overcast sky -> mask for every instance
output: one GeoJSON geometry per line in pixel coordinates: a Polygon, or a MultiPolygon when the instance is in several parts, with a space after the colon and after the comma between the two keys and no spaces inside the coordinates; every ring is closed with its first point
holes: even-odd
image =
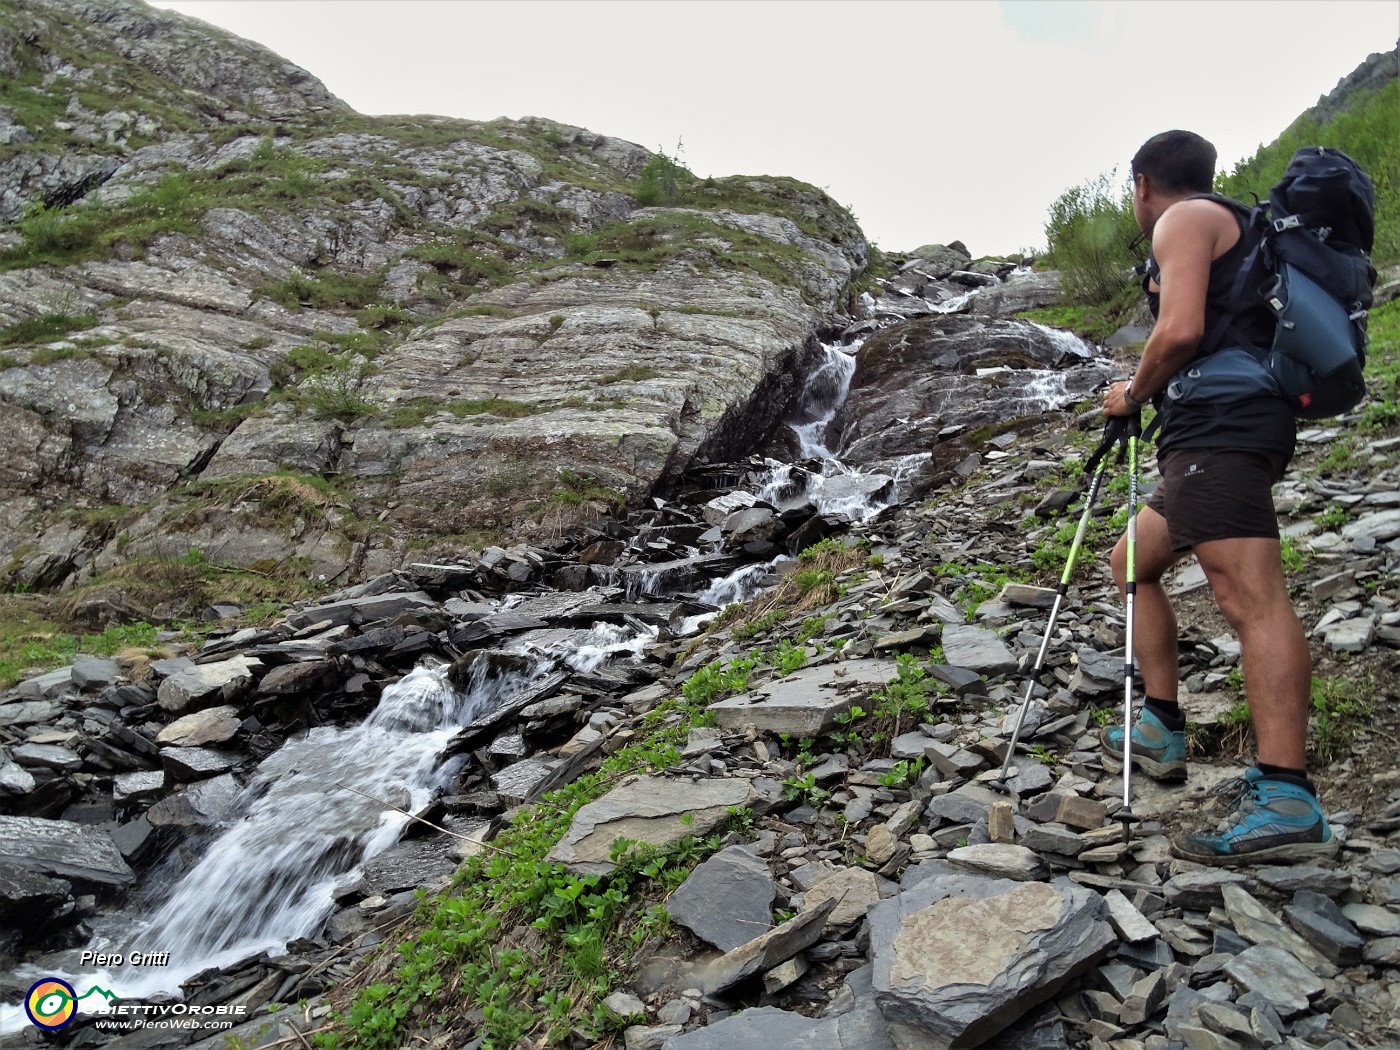
{"type": "Polygon", "coordinates": [[[1222,166],[1231,167],[1271,140],[1372,52],[1391,49],[1400,35],[1400,3],[1392,0],[949,0],[938,2],[865,0],[186,0],[155,0],[155,6],[181,11],[262,43],[320,78],[341,99],[366,114],[426,113],[471,118],[542,116],[674,153],[697,175],[784,174],[818,185],[853,210],[867,234],[887,251],[961,239],[976,256],[1043,246],[1047,209],[1063,190],[1116,166],[1125,180],[1128,159],[1147,136],[1177,126],[1197,131],[1217,144],[1222,166]]]}

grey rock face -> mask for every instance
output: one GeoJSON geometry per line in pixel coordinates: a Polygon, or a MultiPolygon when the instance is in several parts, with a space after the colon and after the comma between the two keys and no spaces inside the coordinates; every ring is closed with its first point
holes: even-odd
{"type": "Polygon", "coordinates": [[[892,1024],[930,1035],[934,1046],[955,1048],[978,1046],[1098,961],[1116,941],[1101,898],[1086,889],[1067,884],[1019,883],[969,876],[935,875],[870,910],[875,993],[883,1014],[892,1024]]]}
{"type": "Polygon", "coordinates": [[[172,675],[162,682],[157,692],[158,701],[163,709],[176,712],[221,701],[236,700],[251,689],[253,682],[252,670],[262,667],[260,661],[244,656],[196,666],[172,675]]]}
{"type": "Polygon", "coordinates": [[[689,929],[697,936],[726,952],[752,940],[772,926],[772,905],[777,888],[765,862],[743,847],[736,846],[721,851],[697,866],[688,879],[668,898],[667,907],[673,921],[689,929]]]}
{"type": "Polygon", "coordinates": [[[1008,673],[1016,669],[1018,662],[1007,647],[993,631],[966,625],[950,624],[943,629],[942,640],[945,656],[950,665],[967,669],[976,673],[992,675],[1008,673]]]}
{"type": "Polygon", "coordinates": [[[847,463],[868,464],[926,450],[936,443],[939,432],[949,425],[977,426],[1044,410],[1047,402],[1030,388],[1031,375],[994,371],[1010,362],[1031,368],[1056,369],[1068,403],[1088,394],[1107,374],[1106,366],[1092,362],[1063,367],[1082,359],[1046,330],[1034,330],[1021,323],[955,315],[941,315],[918,319],[874,336],[862,349],[848,399],[833,422],[833,429],[848,435],[843,457],[847,463]],[[919,383],[907,382],[910,374],[927,377],[919,383]]]}
{"type": "Polygon", "coordinates": [[[53,878],[65,879],[79,885],[98,888],[122,886],[134,879],[134,874],[123,859],[107,833],[97,828],[65,821],[26,817],[0,816],[0,865],[6,865],[53,878]]]}

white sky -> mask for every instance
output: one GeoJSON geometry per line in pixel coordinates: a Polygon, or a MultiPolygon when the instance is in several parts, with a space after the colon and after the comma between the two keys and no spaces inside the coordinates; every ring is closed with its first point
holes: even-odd
{"type": "Polygon", "coordinates": [[[1214,141],[1228,169],[1276,136],[1372,52],[1392,49],[1400,32],[1400,4],[1393,0],[758,0],[154,0],[155,6],[181,11],[257,41],[319,77],[333,93],[364,114],[425,113],[472,118],[542,116],[673,153],[683,141],[682,161],[699,176],[783,174],[815,184],[852,209],[869,237],[889,251],[960,238],[976,256],[1043,246],[1047,209],[1064,189],[1116,167],[1125,180],[1128,161],[1142,141],[1161,130],[1183,126],[1214,141]]]}

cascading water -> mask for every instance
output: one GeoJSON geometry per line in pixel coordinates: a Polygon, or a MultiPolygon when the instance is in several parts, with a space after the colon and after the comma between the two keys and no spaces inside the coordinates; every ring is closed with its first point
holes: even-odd
{"type": "MultiPolygon", "coordinates": [[[[457,774],[462,759],[443,760],[443,750],[457,731],[502,706],[561,663],[586,673],[619,652],[637,656],[657,632],[599,624],[590,631],[578,631],[568,646],[529,644],[528,637],[516,647],[526,658],[522,669],[495,669],[493,661],[477,660],[459,689],[449,683],[446,666],[419,667],[386,689],[373,713],[352,728],[321,727],[289,741],[263,762],[236,800],[234,822],[204,849],[200,858],[144,915],[117,914],[94,933],[93,949],[114,955],[156,949],[170,954],[166,966],[89,971],[76,979],[117,989],[124,999],[174,991],[180,982],[210,967],[225,966],[263,950],[279,954],[289,940],[317,934],[334,906],[333,889],[355,875],[363,863],[399,840],[408,813],[427,805],[457,774]]],[[[3,1010],[2,1031],[23,1023],[24,1012],[17,1006],[3,1010]]]]}
{"type": "Polygon", "coordinates": [[[796,436],[800,459],[832,460],[836,454],[826,446],[826,430],[848,395],[856,364],[855,355],[862,344],[862,340],[852,343],[848,349],[834,344],[823,344],[823,360],[809,378],[790,426],[796,436]]]}
{"type": "Polygon", "coordinates": [[[800,459],[819,462],[819,472],[773,461],[756,494],[760,500],[782,511],[809,504],[824,514],[866,521],[897,500],[893,479],[879,475],[868,475],[845,466],[839,459],[840,449],[829,448],[831,423],[847,398],[856,366],[856,355],[865,340],[859,338],[848,345],[823,344],[824,357],[808,379],[790,424],[800,459]]]}

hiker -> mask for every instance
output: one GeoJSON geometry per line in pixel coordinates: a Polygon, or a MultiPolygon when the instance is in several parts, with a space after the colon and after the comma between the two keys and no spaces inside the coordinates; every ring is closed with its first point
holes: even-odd
{"type": "MultiPolygon", "coordinates": [[[[1156,322],[1131,381],[1113,383],[1102,402],[1105,416],[1132,416],[1152,401],[1162,415],[1158,457],[1162,482],[1137,517],[1135,643],[1146,699],[1132,732],[1131,761],[1156,780],[1181,782],[1187,778],[1185,717],[1178,703],[1178,634],[1175,614],[1160,580],[1169,567],[1194,551],[1212,588],[1216,604],[1239,638],[1248,699],[1258,747],[1258,763],[1243,776],[1233,810],[1217,829],[1174,838],[1175,855],[1205,864],[1227,864],[1239,860],[1286,861],[1332,855],[1338,849],[1305,768],[1312,658],[1288,594],[1271,491],[1293,455],[1297,427],[1292,409],[1281,397],[1265,393],[1225,402],[1191,403],[1161,396],[1175,376],[1195,359],[1198,346],[1224,310],[1246,251],[1241,217],[1224,204],[1194,196],[1212,192],[1216,149],[1197,134],[1175,129],[1150,138],[1132,160],[1133,212],[1156,262],[1143,284],[1156,322]]],[[[1263,308],[1235,316],[1234,337],[1268,348],[1276,324],[1263,308]]],[[[1122,762],[1124,727],[1115,725],[1101,735],[1106,753],[1122,762]]],[[[1125,588],[1127,535],[1112,551],[1112,568],[1121,592],[1125,588]]]]}

